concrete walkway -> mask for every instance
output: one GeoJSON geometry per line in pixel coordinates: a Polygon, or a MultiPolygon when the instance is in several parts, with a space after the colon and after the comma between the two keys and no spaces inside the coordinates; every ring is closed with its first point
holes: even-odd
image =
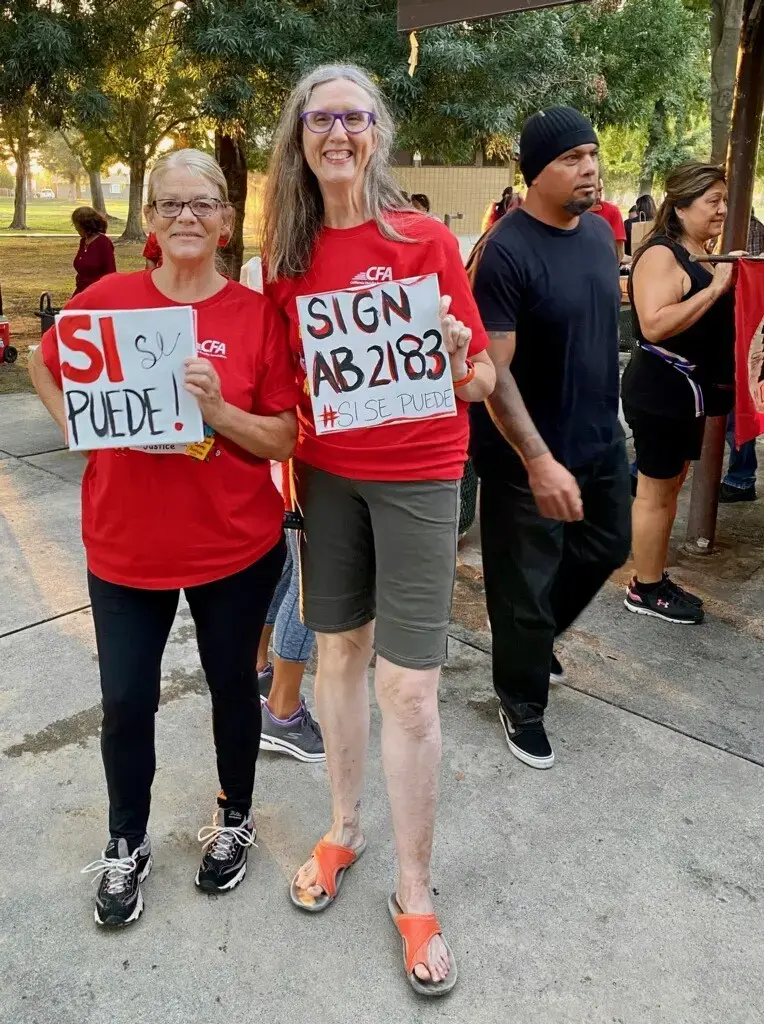
{"type": "Polygon", "coordinates": [[[365,814],[369,848],[335,906],[318,918],[301,915],[287,900],[287,881],[327,825],[329,809],[324,769],[265,754],[260,760],[255,811],[260,834],[246,883],[226,897],[202,897],[192,886],[199,853],[196,832],[212,813],[216,784],[207,697],[186,609],[180,611],[165,658],[152,822],[155,868],[145,887],[146,911],[138,926],[117,935],[96,930],[91,911],[92,884],[77,873],[103,846],[106,803],[98,745],[99,705],[96,658],[79,535],[79,456],[62,451],[60,438],[31,396],[0,397],[0,902],[0,1021],[4,1024],[229,1024],[286,1021],[337,1024],[443,1021],[498,1024],[760,1024],[764,1005],[764,877],[762,809],[764,802],[764,591],[760,505],[722,510],[723,557],[709,566],[680,566],[679,574],[706,593],[712,616],[703,628],[683,630],[625,615],[616,583],[606,589],[560,648],[571,682],[553,692],[547,724],[559,759],[552,772],[534,772],[510,757],[497,722],[473,541],[461,567],[449,661],[442,688],[444,763],[433,881],[441,916],[459,960],[460,983],[448,1001],[419,1002],[403,980],[399,943],[387,915],[386,900],[393,883],[393,847],[379,752],[379,716],[374,707],[365,814]]]}

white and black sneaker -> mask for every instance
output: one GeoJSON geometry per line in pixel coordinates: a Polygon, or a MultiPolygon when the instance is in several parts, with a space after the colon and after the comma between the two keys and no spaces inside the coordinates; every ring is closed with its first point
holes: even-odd
{"type": "Polygon", "coordinates": [[[82,868],[82,873],[96,872],[100,880],[95,902],[94,919],[98,926],[122,927],[137,921],[143,911],[144,903],[140,885],[149,875],[152,864],[150,840],[146,835],[143,842],[130,853],[127,841],[123,838],[110,840],[100,859],[82,868]]]}
{"type": "Polygon", "coordinates": [[[562,684],[565,680],[566,676],[565,671],[554,653],[551,660],[549,679],[551,684],[562,684]]]}
{"type": "Polygon", "coordinates": [[[646,588],[633,579],[628,589],[624,604],[629,611],[639,614],[656,617],[674,624],[701,624],[704,619],[704,610],[697,602],[697,598],[688,594],[671,581],[664,578],[654,587],[646,588]]]}
{"type": "MultiPolygon", "coordinates": [[[[681,598],[685,600],[690,604],[700,608],[704,605],[703,599],[682,587],[672,579],[667,571],[663,571],[663,581],[681,598]]],[[[634,584],[637,578],[634,578],[634,584]]]]}
{"type": "Polygon", "coordinates": [[[504,708],[500,705],[499,716],[510,751],[521,761],[527,765],[539,769],[549,769],[554,765],[555,757],[541,721],[521,726],[517,726],[512,722],[504,708]]]}
{"type": "Polygon", "coordinates": [[[302,701],[299,710],[287,720],[274,718],[266,701],[262,707],[262,729],[260,743],[260,749],[283,753],[307,763],[323,762],[326,758],[323,739],[320,727],[302,701]]]}
{"type": "Polygon", "coordinates": [[[248,849],[255,844],[256,831],[251,809],[246,815],[234,808],[218,808],[213,817],[213,824],[199,829],[198,840],[204,844],[202,861],[195,877],[196,887],[207,892],[224,892],[234,888],[242,881],[246,873],[248,849]]]}

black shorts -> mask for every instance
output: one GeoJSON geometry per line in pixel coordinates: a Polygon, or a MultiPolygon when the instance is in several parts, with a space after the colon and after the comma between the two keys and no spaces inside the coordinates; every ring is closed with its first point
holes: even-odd
{"type": "Polygon", "coordinates": [[[700,458],[705,424],[705,416],[690,419],[666,417],[624,407],[624,415],[632,431],[638,471],[645,476],[656,479],[673,479],[683,472],[686,463],[700,458]]]}

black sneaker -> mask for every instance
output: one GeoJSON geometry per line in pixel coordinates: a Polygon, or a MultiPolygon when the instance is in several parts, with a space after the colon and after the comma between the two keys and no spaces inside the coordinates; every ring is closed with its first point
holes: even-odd
{"type": "Polygon", "coordinates": [[[677,594],[689,603],[699,608],[703,606],[704,603],[702,598],[688,591],[671,579],[668,572],[663,572],[663,581],[677,594]]]}
{"type": "Polygon", "coordinates": [[[553,653],[550,666],[550,683],[559,684],[563,683],[565,679],[565,672],[556,656],[553,653]]]}
{"type": "Polygon", "coordinates": [[[274,670],[273,665],[269,663],[262,670],[258,671],[258,685],[261,704],[265,702],[269,696],[273,681],[274,670]]]}
{"type": "Polygon", "coordinates": [[[310,714],[303,701],[300,710],[287,721],[282,722],[273,717],[266,702],[262,709],[262,730],[259,749],[285,753],[303,762],[321,762],[325,760],[324,744],[320,727],[310,714]]]}
{"type": "Polygon", "coordinates": [[[146,835],[142,844],[130,853],[125,838],[110,839],[101,859],[93,862],[82,869],[82,873],[97,872],[100,882],[95,902],[94,919],[98,926],[122,927],[137,921],[143,911],[144,905],[140,883],[146,879],[150,872],[152,864],[150,840],[146,835]]]}
{"type": "Polygon", "coordinates": [[[255,843],[256,831],[251,811],[246,815],[234,808],[218,808],[213,817],[213,825],[202,827],[198,834],[198,840],[204,844],[202,861],[195,878],[196,887],[208,892],[221,892],[233,889],[242,881],[246,873],[248,848],[255,843]]]}
{"type": "Polygon", "coordinates": [[[644,615],[654,616],[675,624],[701,624],[705,616],[703,609],[678,592],[674,585],[670,585],[664,580],[654,591],[646,592],[638,589],[633,582],[628,589],[624,604],[629,611],[644,615]]]}
{"type": "Polygon", "coordinates": [[[724,503],[729,503],[748,502],[755,501],[757,497],[756,492],[755,485],[745,488],[737,487],[722,483],[720,487],[719,496],[719,502],[724,503]]]}
{"type": "Polygon", "coordinates": [[[555,759],[553,751],[549,742],[542,722],[538,722],[524,726],[516,726],[511,720],[501,705],[498,712],[509,748],[514,755],[525,764],[538,769],[547,769],[552,767],[555,759]]]}

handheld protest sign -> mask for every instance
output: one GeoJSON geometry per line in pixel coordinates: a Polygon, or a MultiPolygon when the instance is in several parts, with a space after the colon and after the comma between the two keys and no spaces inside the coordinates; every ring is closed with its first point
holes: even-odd
{"type": "Polygon", "coordinates": [[[120,311],[64,311],[57,315],[56,323],[69,446],[72,451],[127,447],[187,444],[202,441],[204,434],[203,421],[197,402],[183,387],[185,360],[196,356],[196,336],[194,310],[190,306],[120,311]]]}
{"type": "Polygon", "coordinates": [[[443,342],[439,311],[440,296],[436,274],[421,277],[298,297],[297,306],[308,381],[317,435],[414,419],[457,415],[449,358],[443,342]]]}

